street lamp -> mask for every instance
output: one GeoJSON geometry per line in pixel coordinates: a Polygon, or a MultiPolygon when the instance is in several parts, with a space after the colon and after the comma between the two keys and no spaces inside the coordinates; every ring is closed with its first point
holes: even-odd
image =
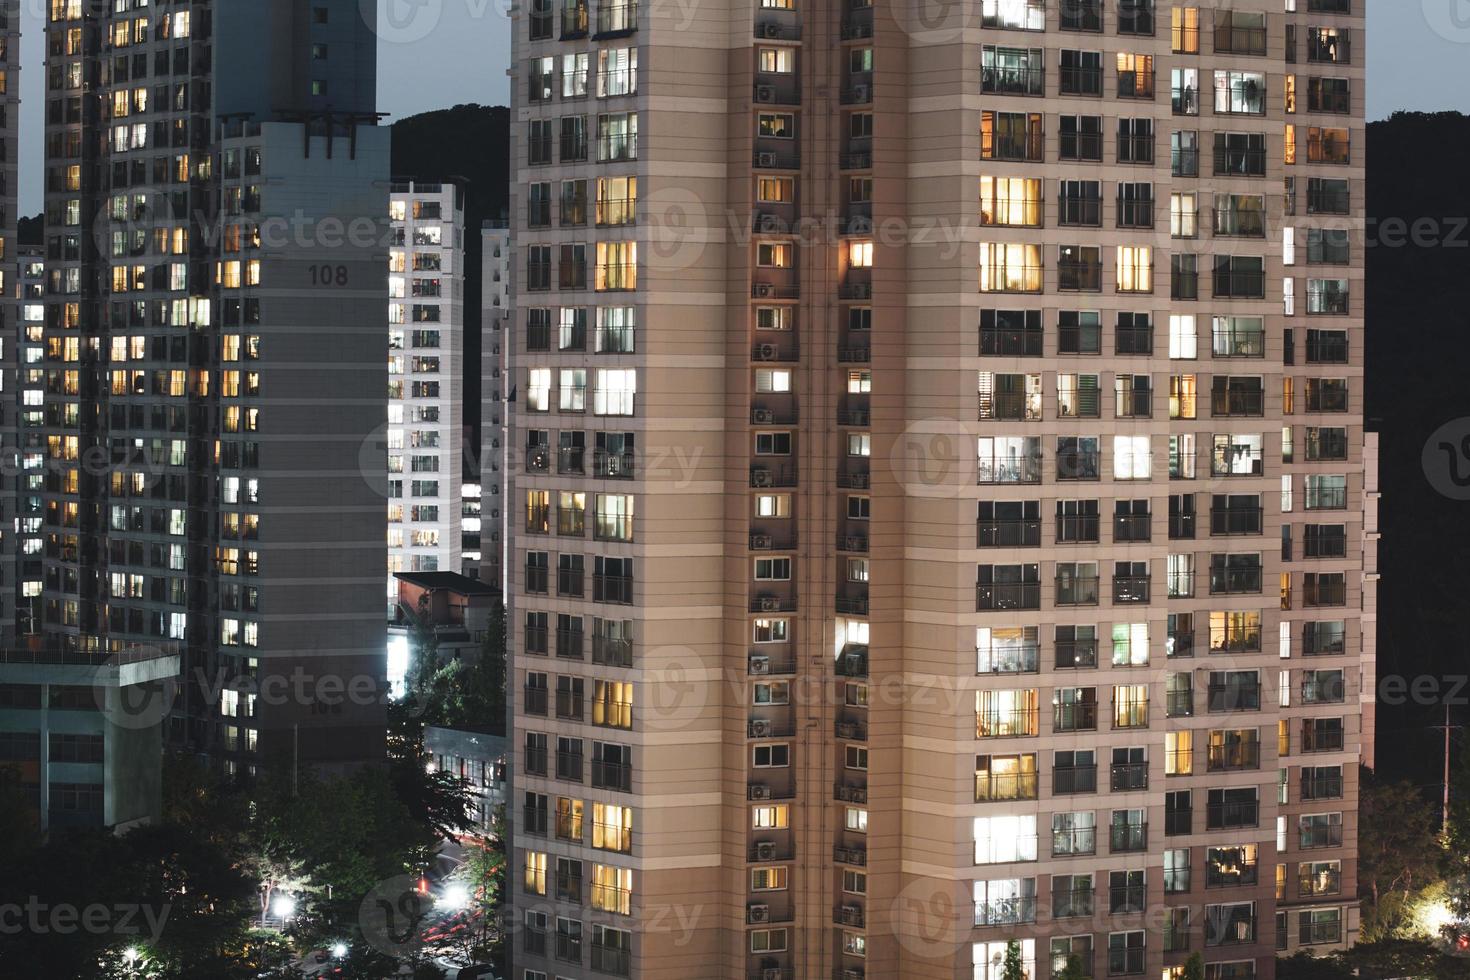
{"type": "Polygon", "coordinates": [[[338,959],[342,959],[346,957],[348,952],[348,945],[344,942],[338,941],[332,945],[330,951],[333,958],[338,959]]]}
{"type": "Polygon", "coordinates": [[[462,910],[468,907],[470,899],[469,892],[465,885],[458,883],[451,883],[446,886],[439,899],[438,904],[446,911],[453,912],[462,910]]]}
{"type": "Polygon", "coordinates": [[[297,907],[295,898],[287,894],[280,894],[273,899],[271,908],[274,915],[283,922],[294,915],[297,907]]]}

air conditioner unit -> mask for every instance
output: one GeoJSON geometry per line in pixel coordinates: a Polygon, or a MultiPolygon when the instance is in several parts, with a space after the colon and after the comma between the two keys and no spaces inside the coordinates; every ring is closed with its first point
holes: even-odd
{"type": "Polygon", "coordinates": [[[769,841],[756,842],[755,848],[755,852],[757,860],[766,861],[776,860],[777,846],[775,842],[769,841]]]}
{"type": "Polygon", "coordinates": [[[776,359],[777,353],[776,345],[767,343],[758,345],[756,349],[756,359],[764,361],[772,361],[776,359]]]}
{"type": "Polygon", "coordinates": [[[768,424],[774,422],[774,414],[771,410],[765,409],[754,409],[752,412],[752,418],[755,423],[760,424],[768,424]]]}
{"type": "Polygon", "coordinates": [[[872,220],[870,216],[864,215],[853,215],[848,220],[848,232],[854,234],[864,234],[871,233],[872,229],[872,220]]]}
{"type": "Polygon", "coordinates": [[[783,980],[782,976],[782,972],[780,968],[765,968],[762,973],[762,980],[783,980]]]}
{"type": "Polygon", "coordinates": [[[776,154],[773,152],[758,152],[756,155],[756,164],[758,167],[769,168],[776,166],[776,154]]]}
{"type": "Polygon", "coordinates": [[[761,611],[768,611],[772,612],[779,611],[780,607],[780,600],[774,597],[762,597],[760,601],[761,611]]]}
{"type": "Polygon", "coordinates": [[[770,915],[770,909],[769,905],[763,904],[754,904],[747,907],[747,916],[748,922],[755,923],[764,923],[769,921],[770,915]]]}
{"type": "Polygon", "coordinates": [[[752,481],[755,487],[771,487],[773,480],[770,470],[765,469],[757,469],[752,472],[752,481]]]}
{"type": "MultiPolygon", "coordinates": [[[[762,214],[758,216],[757,227],[759,231],[767,233],[774,233],[780,231],[780,222],[778,216],[771,214],[762,214]]],[[[774,161],[774,154],[760,154],[762,158],[769,157],[774,161]]],[[[771,164],[762,163],[761,166],[774,165],[773,161],[771,164]]]]}
{"type": "Polygon", "coordinates": [[[748,787],[748,795],[751,800],[769,800],[771,796],[770,788],[764,784],[753,784],[748,787]]]}
{"type": "Polygon", "coordinates": [[[781,33],[781,29],[779,25],[775,23],[768,23],[762,26],[762,36],[769,39],[776,39],[780,37],[781,33]]]}
{"type": "Polygon", "coordinates": [[[862,551],[866,549],[866,539],[860,536],[848,536],[846,540],[846,550],[851,551],[862,551]]]}
{"type": "Polygon", "coordinates": [[[845,922],[850,923],[860,922],[862,918],[862,907],[849,904],[841,906],[840,914],[845,922]]]}
{"type": "Polygon", "coordinates": [[[773,541],[772,536],[763,534],[755,534],[750,536],[750,545],[752,550],[770,550],[773,546],[773,541]]]}
{"type": "Polygon", "coordinates": [[[773,86],[767,85],[757,85],[755,92],[757,102],[766,103],[774,102],[775,98],[775,91],[773,86]]]}
{"type": "Polygon", "coordinates": [[[865,84],[858,84],[853,86],[852,90],[854,101],[860,103],[865,103],[869,101],[869,86],[865,84]]]}
{"type": "Polygon", "coordinates": [[[854,738],[856,734],[856,725],[852,723],[837,722],[836,727],[836,735],[840,738],[854,738]]]}
{"type": "Polygon", "coordinates": [[[771,730],[771,721],[763,719],[757,719],[749,722],[748,729],[750,737],[761,738],[769,737],[771,730]]]}
{"type": "Polygon", "coordinates": [[[772,285],[769,283],[756,283],[754,286],[754,292],[757,297],[769,297],[772,291],[772,285]]]}
{"type": "Polygon", "coordinates": [[[854,296],[859,299],[866,299],[870,297],[871,293],[871,285],[866,283],[862,283],[854,285],[853,290],[854,296]]]}
{"type": "Polygon", "coordinates": [[[766,675],[770,673],[771,665],[769,656],[751,656],[749,659],[749,672],[754,675],[766,675]]]}

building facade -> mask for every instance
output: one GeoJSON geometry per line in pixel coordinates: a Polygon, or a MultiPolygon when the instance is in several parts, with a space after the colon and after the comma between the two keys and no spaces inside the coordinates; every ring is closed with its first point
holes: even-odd
{"type": "Polygon", "coordinates": [[[385,420],[387,343],[381,327],[386,289],[388,140],[374,113],[376,35],[355,0],[218,4],[199,0],[70,2],[50,4],[46,38],[44,403],[38,435],[44,449],[42,634],[33,645],[49,657],[88,664],[162,649],[178,652],[183,675],[165,727],[174,745],[216,757],[230,771],[247,772],[268,755],[331,767],[380,758],[383,735],[382,569],[386,567],[381,430],[385,420]]]}
{"type": "Polygon", "coordinates": [[[1356,803],[1370,665],[1372,512],[1362,415],[1364,19],[1352,0],[1243,1],[1225,7],[1139,0],[994,0],[942,9],[770,0],[686,10],[620,1],[536,2],[514,13],[515,230],[510,595],[514,648],[517,980],[557,976],[720,977],[998,979],[1013,940],[1030,977],[1053,976],[1075,955],[1087,977],[1172,976],[1197,951],[1211,980],[1271,978],[1277,952],[1334,949],[1356,938],[1356,803]]]}
{"type": "Polygon", "coordinates": [[[513,326],[512,287],[514,270],[508,221],[500,220],[483,222],[481,341],[481,446],[477,464],[480,476],[476,549],[480,557],[477,576],[498,586],[506,597],[505,562],[510,538],[508,482],[508,466],[513,457],[509,439],[508,394],[513,382],[507,377],[513,326]]]}
{"type": "Polygon", "coordinates": [[[460,571],[462,558],[463,482],[464,218],[462,194],[456,184],[395,183],[390,203],[393,244],[390,250],[388,480],[388,613],[395,616],[398,587],[394,572],[460,571]]]}

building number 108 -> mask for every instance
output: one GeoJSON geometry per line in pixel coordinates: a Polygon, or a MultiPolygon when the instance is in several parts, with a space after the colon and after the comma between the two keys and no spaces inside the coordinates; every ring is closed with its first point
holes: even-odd
{"type": "Polygon", "coordinates": [[[346,286],[348,282],[348,268],[344,265],[338,265],[325,264],[321,265],[311,265],[310,270],[312,284],[319,287],[346,286]]]}

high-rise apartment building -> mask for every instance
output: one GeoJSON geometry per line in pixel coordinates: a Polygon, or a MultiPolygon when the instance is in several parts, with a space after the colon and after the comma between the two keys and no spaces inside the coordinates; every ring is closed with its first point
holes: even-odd
{"type": "Polygon", "coordinates": [[[480,474],[480,492],[478,501],[476,550],[479,556],[478,577],[506,592],[504,560],[509,539],[508,516],[512,509],[508,491],[508,462],[514,458],[508,441],[507,393],[513,383],[507,379],[513,328],[512,289],[513,269],[509,222],[497,219],[482,223],[482,250],[480,455],[477,462],[480,474]]]}
{"type": "Polygon", "coordinates": [[[388,618],[396,617],[399,586],[393,572],[461,571],[463,474],[464,220],[462,193],[454,183],[395,183],[389,206],[392,231],[389,278],[388,571],[388,618]]]}
{"type": "MultiPolygon", "coordinates": [[[[18,175],[20,107],[20,0],[0,0],[0,398],[0,464],[13,472],[15,465],[19,406],[14,396],[19,368],[20,307],[18,303],[18,175]]],[[[0,639],[10,635],[15,626],[19,542],[14,525],[19,504],[16,479],[0,476],[0,639]]]]}
{"type": "Polygon", "coordinates": [[[44,452],[44,587],[40,609],[45,655],[78,663],[181,652],[183,677],[166,726],[171,741],[244,772],[271,754],[329,767],[382,757],[384,505],[380,430],[385,422],[388,142],[374,112],[376,36],[356,1],[59,0],[49,5],[46,33],[44,410],[33,433],[44,452]]]}
{"type": "Polygon", "coordinates": [[[1012,941],[1030,977],[1055,976],[1074,955],[1087,977],[1173,976],[1198,951],[1210,980],[1271,978],[1277,952],[1332,949],[1356,938],[1357,774],[1372,592],[1363,588],[1370,495],[1362,451],[1364,10],[1353,0],[1242,1],[1225,6],[1126,0],[986,0],[943,8],[774,0],[682,8],[615,0],[536,0],[514,14],[515,230],[510,596],[514,640],[516,977],[905,978],[999,978],[1012,941]]]}

